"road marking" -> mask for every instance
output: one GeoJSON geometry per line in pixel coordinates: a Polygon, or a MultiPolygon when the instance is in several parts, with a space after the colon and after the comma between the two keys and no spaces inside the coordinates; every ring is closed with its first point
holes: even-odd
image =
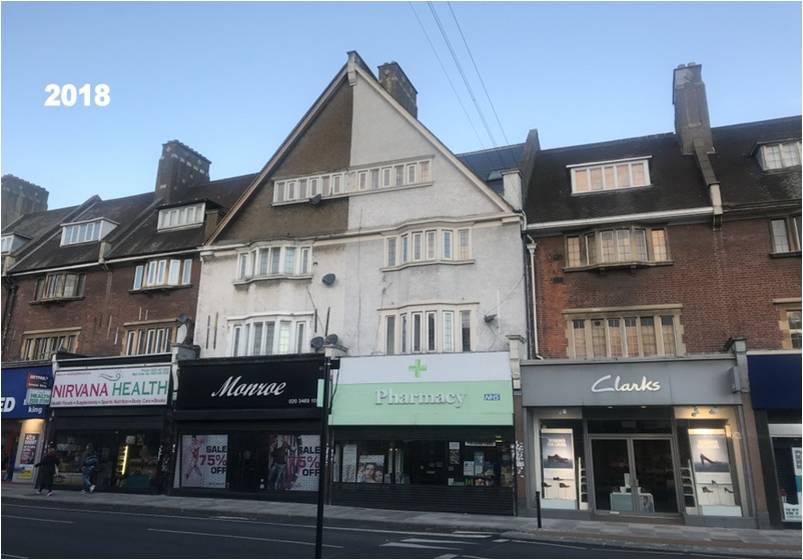
{"type": "Polygon", "coordinates": [[[466,538],[487,538],[493,536],[492,533],[472,531],[453,531],[452,533],[461,537],[466,538]]]}
{"type": "MultiPolygon", "coordinates": [[[[3,509],[12,507],[21,508],[79,512],[162,518],[196,520],[276,526],[304,528],[316,528],[315,524],[299,524],[263,521],[257,520],[219,519],[220,517],[187,516],[164,514],[154,514],[138,512],[129,512],[106,510],[97,510],[81,508],[68,508],[14,504],[3,504],[3,509]]],[[[325,531],[345,531],[387,534],[431,536],[438,537],[456,537],[455,533],[442,533],[422,531],[409,531],[376,529],[330,526],[325,526],[325,531]]],[[[488,538],[483,535],[460,534],[460,538],[488,538]]]]}
{"type": "Polygon", "coordinates": [[[1,553],[0,556],[0,558],[6,557],[8,558],[21,559],[25,559],[29,557],[27,557],[14,555],[6,553],[1,553]]]}
{"type": "Polygon", "coordinates": [[[74,521],[64,520],[59,520],[44,518],[39,518],[23,516],[11,515],[4,514],[2,517],[9,518],[39,521],[57,523],[70,524],[74,524],[74,521]]]}
{"type": "Polygon", "coordinates": [[[379,546],[382,547],[392,547],[403,548],[426,549],[456,550],[460,550],[459,548],[427,545],[399,542],[391,542],[379,546]]]}
{"type": "Polygon", "coordinates": [[[438,539],[411,538],[410,538],[404,540],[401,542],[409,542],[428,543],[455,544],[474,545],[475,543],[467,541],[446,540],[438,539]]]}
{"type": "MultiPolygon", "coordinates": [[[[147,528],[148,531],[164,533],[183,534],[205,536],[212,537],[229,538],[245,540],[251,540],[291,544],[296,544],[310,546],[315,546],[315,543],[300,541],[254,537],[234,535],[209,533],[189,531],[169,530],[163,529],[147,528]]],[[[344,548],[344,546],[323,544],[323,547],[332,548],[344,548]]]]}
{"type": "Polygon", "coordinates": [[[573,545],[560,544],[547,541],[525,540],[512,540],[512,542],[526,544],[536,544],[550,546],[565,548],[575,549],[580,550],[587,550],[587,548],[585,547],[573,545]]]}
{"type": "Polygon", "coordinates": [[[442,559],[447,560],[456,558],[458,555],[456,554],[448,553],[435,557],[436,560],[438,559],[442,559]]]}
{"type": "Polygon", "coordinates": [[[498,543],[502,543],[509,542],[509,539],[505,539],[499,538],[501,539],[496,539],[491,542],[498,543]]]}

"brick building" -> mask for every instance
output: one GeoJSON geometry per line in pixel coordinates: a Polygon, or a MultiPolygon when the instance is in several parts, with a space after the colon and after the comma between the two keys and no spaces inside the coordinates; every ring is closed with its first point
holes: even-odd
{"type": "MultiPolygon", "coordinates": [[[[529,447],[528,501],[532,505],[537,491],[550,515],[681,519],[690,524],[761,526],[779,524],[778,481],[773,479],[769,436],[760,437],[751,400],[748,352],[788,352],[797,363],[799,389],[800,339],[800,117],[711,128],[700,65],[688,65],[674,70],[675,132],[541,151],[536,131],[530,134],[522,166],[526,184],[527,244],[530,255],[530,341],[534,359],[523,367],[521,433],[529,447]]],[[[796,411],[788,403],[781,417],[789,424],[797,417],[797,436],[784,445],[799,448],[800,403],[796,411]]]]}

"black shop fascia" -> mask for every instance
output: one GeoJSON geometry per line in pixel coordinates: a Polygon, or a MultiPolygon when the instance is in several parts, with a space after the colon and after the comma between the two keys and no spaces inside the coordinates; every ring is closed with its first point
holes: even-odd
{"type": "Polygon", "coordinates": [[[180,362],[175,414],[176,426],[176,458],[173,483],[174,494],[259,498],[268,500],[315,501],[318,487],[322,409],[317,406],[318,380],[323,378],[325,358],[320,354],[288,356],[202,359],[180,362]]]}

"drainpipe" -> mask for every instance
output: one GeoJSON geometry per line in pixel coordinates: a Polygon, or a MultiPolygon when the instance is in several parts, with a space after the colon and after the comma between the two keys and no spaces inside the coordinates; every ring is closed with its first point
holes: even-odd
{"type": "Polygon", "coordinates": [[[5,303],[2,321],[2,339],[1,343],[3,352],[5,354],[7,350],[7,336],[16,299],[18,287],[12,278],[7,277],[3,279],[3,284],[7,282],[10,286],[7,300],[5,303]]]}
{"type": "Polygon", "coordinates": [[[532,310],[531,308],[533,335],[533,354],[536,359],[543,359],[540,355],[539,346],[537,312],[536,282],[535,253],[538,244],[528,235],[527,237],[528,241],[527,247],[530,257],[530,271],[532,310]]]}

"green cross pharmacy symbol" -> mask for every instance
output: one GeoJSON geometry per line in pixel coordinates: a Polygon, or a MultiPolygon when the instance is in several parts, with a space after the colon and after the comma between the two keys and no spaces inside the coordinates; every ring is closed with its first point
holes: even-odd
{"type": "Polygon", "coordinates": [[[414,373],[415,378],[421,377],[421,373],[427,371],[427,367],[421,363],[420,359],[417,359],[413,365],[408,366],[408,370],[414,373]]]}

